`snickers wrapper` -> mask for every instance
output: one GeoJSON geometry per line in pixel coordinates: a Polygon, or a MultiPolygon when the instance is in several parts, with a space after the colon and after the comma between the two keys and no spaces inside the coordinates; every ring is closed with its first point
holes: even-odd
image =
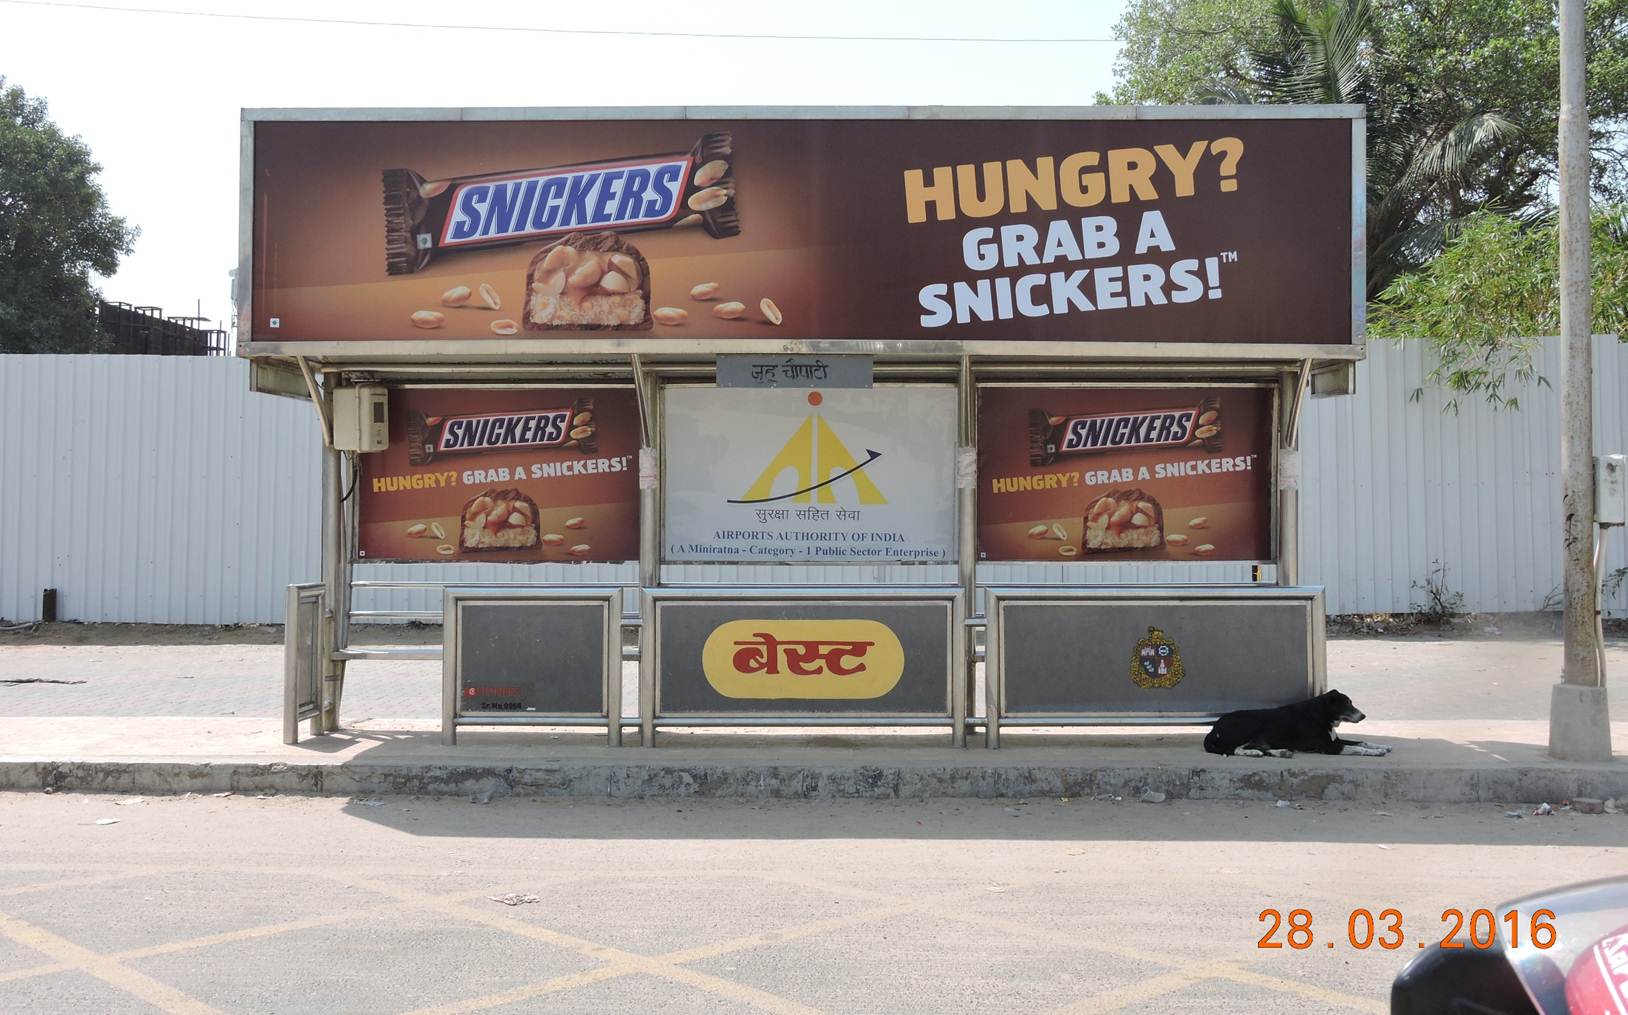
{"type": "Polygon", "coordinates": [[[1219,452],[1222,448],[1219,398],[1209,397],[1192,406],[1119,412],[1094,415],[1055,416],[1042,409],[1030,409],[1028,431],[1030,464],[1034,466],[1050,465],[1061,456],[1175,447],[1201,447],[1210,452],[1219,452]]]}
{"type": "Polygon", "coordinates": [[[429,417],[417,412],[410,414],[407,424],[410,464],[422,467],[442,456],[563,447],[589,454],[597,451],[594,399],[583,396],[570,406],[557,409],[461,416],[429,417]]]}
{"type": "Polygon", "coordinates": [[[688,152],[656,154],[589,163],[429,180],[409,168],[383,171],[387,272],[394,276],[422,270],[437,254],[549,239],[574,232],[626,232],[670,228],[695,216],[714,239],[737,235],[741,227],[736,205],[732,134],[721,132],[704,134],[688,152]]]}

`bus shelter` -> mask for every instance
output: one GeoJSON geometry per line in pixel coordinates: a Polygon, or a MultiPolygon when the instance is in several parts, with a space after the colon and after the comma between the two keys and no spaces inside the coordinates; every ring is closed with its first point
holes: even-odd
{"type": "Polygon", "coordinates": [[[1298,421],[1306,397],[1349,393],[1365,344],[1364,115],[1355,105],[1032,108],[245,110],[238,335],[257,390],[311,401],[324,440],[322,580],[289,589],[285,739],[337,729],[348,666],[381,657],[442,660],[445,739],[470,726],[588,725],[653,746],[659,729],[678,726],[943,726],[957,745],[979,726],[993,748],[1003,726],[1205,722],[1223,710],[1300,700],[1326,685],[1322,590],[1300,585],[1297,561],[1298,526],[1298,421]],[[441,647],[369,648],[352,643],[352,623],[391,619],[442,620],[441,647]],[[402,586],[435,589],[440,610],[358,610],[355,597],[402,586]],[[357,579],[358,565],[432,565],[430,579],[357,579]],[[480,580],[491,564],[529,564],[535,580],[480,580]],[[623,696],[623,662],[638,664],[638,695],[623,696]]]}

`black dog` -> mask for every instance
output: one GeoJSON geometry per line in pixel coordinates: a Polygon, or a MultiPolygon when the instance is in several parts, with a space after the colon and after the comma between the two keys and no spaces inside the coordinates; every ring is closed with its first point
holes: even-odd
{"type": "Polygon", "coordinates": [[[1366,717],[1345,694],[1331,690],[1312,699],[1275,708],[1234,711],[1220,716],[1203,742],[1208,753],[1224,755],[1292,757],[1295,751],[1368,756],[1382,756],[1390,753],[1391,747],[1338,738],[1335,729],[1342,722],[1360,722],[1366,717]]]}

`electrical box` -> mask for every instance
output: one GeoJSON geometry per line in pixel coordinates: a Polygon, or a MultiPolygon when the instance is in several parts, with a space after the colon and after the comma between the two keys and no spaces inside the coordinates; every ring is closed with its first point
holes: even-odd
{"type": "Polygon", "coordinates": [[[1598,524],[1620,526],[1628,523],[1628,455],[1614,454],[1596,458],[1596,520],[1598,524]]]}
{"type": "Polygon", "coordinates": [[[374,452],[386,450],[389,444],[388,409],[388,391],[383,385],[360,385],[336,388],[333,400],[333,445],[338,450],[366,452],[374,452]]]}

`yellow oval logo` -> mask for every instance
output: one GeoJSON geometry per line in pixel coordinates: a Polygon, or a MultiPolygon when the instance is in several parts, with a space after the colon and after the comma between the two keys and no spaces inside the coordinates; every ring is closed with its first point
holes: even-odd
{"type": "Polygon", "coordinates": [[[707,682],[724,697],[740,699],[875,699],[895,688],[903,674],[905,657],[899,638],[883,623],[861,619],[832,620],[735,620],[715,628],[703,646],[702,663],[707,682]]]}

